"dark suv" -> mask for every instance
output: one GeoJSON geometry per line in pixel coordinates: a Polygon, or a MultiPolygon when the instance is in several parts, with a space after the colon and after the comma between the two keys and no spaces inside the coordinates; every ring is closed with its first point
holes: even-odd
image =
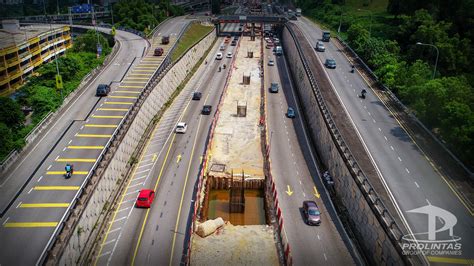
{"type": "Polygon", "coordinates": [[[99,84],[96,90],[96,96],[107,96],[110,91],[110,86],[106,84],[99,84]]]}
{"type": "Polygon", "coordinates": [[[210,115],[212,110],[212,106],[210,105],[204,105],[201,113],[204,115],[210,115]]]}
{"type": "Polygon", "coordinates": [[[303,204],[303,212],[305,220],[305,222],[309,225],[320,225],[321,221],[320,216],[321,214],[317,205],[314,201],[304,201],[303,204]]]}
{"type": "Polygon", "coordinates": [[[278,93],[279,87],[278,83],[271,83],[270,90],[271,93],[278,93]]]}
{"type": "Polygon", "coordinates": [[[200,100],[202,95],[202,94],[201,92],[197,92],[197,91],[193,93],[192,100],[200,100]]]}

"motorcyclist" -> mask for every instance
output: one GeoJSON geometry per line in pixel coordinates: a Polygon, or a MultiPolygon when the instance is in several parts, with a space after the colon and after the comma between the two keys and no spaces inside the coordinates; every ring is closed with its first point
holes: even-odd
{"type": "Polygon", "coordinates": [[[218,71],[221,72],[221,66],[219,66],[218,71]]]}
{"type": "Polygon", "coordinates": [[[69,164],[66,164],[65,168],[66,174],[72,175],[73,173],[73,165],[72,165],[68,163],[69,164]]]}
{"type": "Polygon", "coordinates": [[[351,73],[354,73],[355,69],[355,67],[352,63],[351,68],[351,73]]]}
{"type": "Polygon", "coordinates": [[[226,69],[226,64],[223,64],[223,69],[226,69]]]}
{"type": "Polygon", "coordinates": [[[360,97],[364,99],[365,99],[366,95],[365,97],[366,91],[367,90],[363,89],[362,88],[360,97]]]}

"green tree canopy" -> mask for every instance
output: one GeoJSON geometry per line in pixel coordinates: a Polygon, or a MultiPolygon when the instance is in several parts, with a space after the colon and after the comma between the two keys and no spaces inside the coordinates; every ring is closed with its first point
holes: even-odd
{"type": "Polygon", "coordinates": [[[12,129],[15,130],[19,129],[23,124],[25,118],[20,106],[17,102],[9,98],[5,97],[0,97],[0,123],[2,123],[12,129]]]}

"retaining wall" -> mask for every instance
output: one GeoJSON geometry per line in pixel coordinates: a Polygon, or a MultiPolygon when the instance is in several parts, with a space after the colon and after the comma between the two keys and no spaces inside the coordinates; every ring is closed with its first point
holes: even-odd
{"type": "Polygon", "coordinates": [[[88,201],[83,204],[84,209],[76,219],[76,224],[72,218],[71,223],[75,225],[69,228],[66,224],[66,229],[74,231],[70,234],[69,239],[59,239],[59,241],[67,241],[63,252],[59,252],[60,257],[58,263],[61,265],[72,265],[77,263],[84,252],[90,249],[94,242],[97,231],[96,225],[103,218],[101,215],[103,210],[107,209],[108,201],[112,195],[128,172],[130,159],[149,123],[168,100],[172,94],[203,55],[215,39],[215,33],[211,32],[200,42],[193,47],[175,64],[167,69],[158,77],[156,86],[143,97],[137,100],[142,102],[138,110],[131,110],[137,112],[136,116],[129,119],[124,120],[124,126],[128,126],[127,132],[118,132],[115,137],[122,140],[121,141],[111,145],[109,149],[116,150],[108,157],[104,158],[104,166],[96,170],[96,178],[92,178],[91,185],[83,193],[91,193],[88,201]]]}
{"type": "Polygon", "coordinates": [[[347,210],[349,221],[353,225],[353,230],[369,263],[376,265],[400,265],[405,263],[399,252],[399,247],[396,243],[401,235],[393,220],[386,210],[375,192],[346,145],[325,105],[325,102],[318,90],[316,79],[325,77],[314,77],[304,61],[304,57],[299,48],[298,40],[293,37],[291,30],[285,27],[283,31],[282,40],[284,50],[290,70],[295,82],[297,92],[307,125],[308,132],[320,156],[322,163],[326,165],[334,179],[336,193],[341,202],[347,210]]]}

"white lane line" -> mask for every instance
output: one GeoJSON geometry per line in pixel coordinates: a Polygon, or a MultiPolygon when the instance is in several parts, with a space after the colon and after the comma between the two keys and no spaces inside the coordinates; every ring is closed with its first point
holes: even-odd
{"type": "Polygon", "coordinates": [[[379,128],[378,129],[381,133],[381,128],[379,128]]]}
{"type": "Polygon", "coordinates": [[[51,165],[49,165],[47,169],[48,170],[53,166],[51,165]]]}
{"type": "Polygon", "coordinates": [[[137,199],[134,198],[129,200],[123,201],[122,200],[122,204],[134,201],[137,199]]]}
{"type": "Polygon", "coordinates": [[[21,200],[16,207],[17,208],[22,204],[21,200]]]}
{"type": "Polygon", "coordinates": [[[302,181],[300,179],[299,181],[300,185],[302,185],[302,181]]]}
{"type": "Polygon", "coordinates": [[[147,177],[147,175],[146,175],[132,179],[132,181],[139,180],[147,177]]]}
{"type": "Polygon", "coordinates": [[[115,229],[109,231],[109,235],[110,234],[114,232],[118,231],[122,229],[122,227],[119,227],[115,229]]]}
{"type": "Polygon", "coordinates": [[[376,123],[376,121],[377,120],[373,119],[373,123],[376,123]]]}
{"type": "Polygon", "coordinates": [[[80,130],[83,130],[84,126],[81,126],[80,130]]]}
{"type": "Polygon", "coordinates": [[[390,146],[391,150],[394,150],[393,146],[390,146]]]}
{"type": "Polygon", "coordinates": [[[384,138],[387,142],[389,140],[387,138],[384,134],[384,138]]]}
{"type": "Polygon", "coordinates": [[[127,207],[123,209],[117,211],[117,213],[120,212],[130,209],[130,207],[127,207]]]}
{"type": "Polygon", "coordinates": [[[147,157],[152,156],[155,154],[153,153],[145,155],[144,154],[143,158],[147,157]]]}
{"type": "Polygon", "coordinates": [[[5,225],[10,218],[9,216],[3,223],[2,226],[5,225]]]}
{"type": "Polygon", "coordinates": [[[327,262],[327,258],[325,253],[323,253],[325,259],[327,262]]]}
{"type": "Polygon", "coordinates": [[[367,108],[364,104],[364,109],[368,109],[367,108]]]}
{"type": "Polygon", "coordinates": [[[112,243],[116,241],[116,239],[112,239],[112,240],[106,242],[101,245],[104,246],[112,243]]]}
{"type": "Polygon", "coordinates": [[[59,157],[59,154],[55,159],[55,161],[57,161],[59,157]]]}
{"type": "Polygon", "coordinates": [[[303,193],[304,198],[306,198],[306,196],[304,192],[303,193]]]}
{"type": "Polygon", "coordinates": [[[67,143],[70,144],[71,144],[72,140],[72,139],[67,143]]]}
{"type": "Polygon", "coordinates": [[[64,152],[66,149],[66,147],[64,147],[63,150],[64,152]]]}
{"type": "Polygon", "coordinates": [[[399,157],[398,158],[398,159],[401,163],[402,159],[399,157]]]}
{"type": "Polygon", "coordinates": [[[104,253],[103,253],[97,257],[99,258],[103,256],[109,255],[111,252],[112,251],[108,251],[104,253]]]}
{"type": "Polygon", "coordinates": [[[29,195],[33,189],[32,187],[28,192],[29,195]]]}
{"type": "Polygon", "coordinates": [[[145,167],[151,165],[153,165],[153,163],[147,163],[149,164],[142,165],[138,167],[137,166],[137,170],[139,168],[145,167]]]}
{"type": "Polygon", "coordinates": [[[148,169],[141,171],[134,174],[138,174],[150,171],[152,169],[148,169]]]}
{"type": "Polygon", "coordinates": [[[137,183],[137,184],[127,187],[130,188],[138,186],[143,185],[143,183],[137,183]]]}
{"type": "Polygon", "coordinates": [[[368,112],[368,115],[371,116],[371,114],[372,113],[368,112]]]}
{"type": "Polygon", "coordinates": [[[114,219],[116,220],[110,222],[108,223],[113,223],[123,220],[127,218],[127,216],[125,216],[118,219],[114,219]]]}
{"type": "Polygon", "coordinates": [[[40,182],[43,177],[44,176],[40,176],[40,177],[37,182],[40,182]]]}
{"type": "Polygon", "coordinates": [[[406,167],[405,169],[408,174],[410,173],[410,172],[406,167]]]}
{"type": "Polygon", "coordinates": [[[150,159],[144,160],[141,161],[141,163],[147,162],[152,160],[151,157],[150,159]]]}
{"type": "Polygon", "coordinates": [[[320,235],[318,233],[317,236],[318,240],[320,240],[320,235]]]}
{"type": "Polygon", "coordinates": [[[130,195],[136,193],[140,191],[141,190],[136,190],[125,194],[124,196],[130,195]]]}
{"type": "Polygon", "coordinates": [[[296,171],[296,175],[299,175],[299,173],[300,172],[296,171]]]}
{"type": "Polygon", "coordinates": [[[427,199],[426,198],[426,202],[430,205],[431,205],[430,201],[427,199]]]}
{"type": "Polygon", "coordinates": [[[419,187],[419,186],[417,182],[415,180],[414,182],[417,187],[418,189],[419,187]]]}

